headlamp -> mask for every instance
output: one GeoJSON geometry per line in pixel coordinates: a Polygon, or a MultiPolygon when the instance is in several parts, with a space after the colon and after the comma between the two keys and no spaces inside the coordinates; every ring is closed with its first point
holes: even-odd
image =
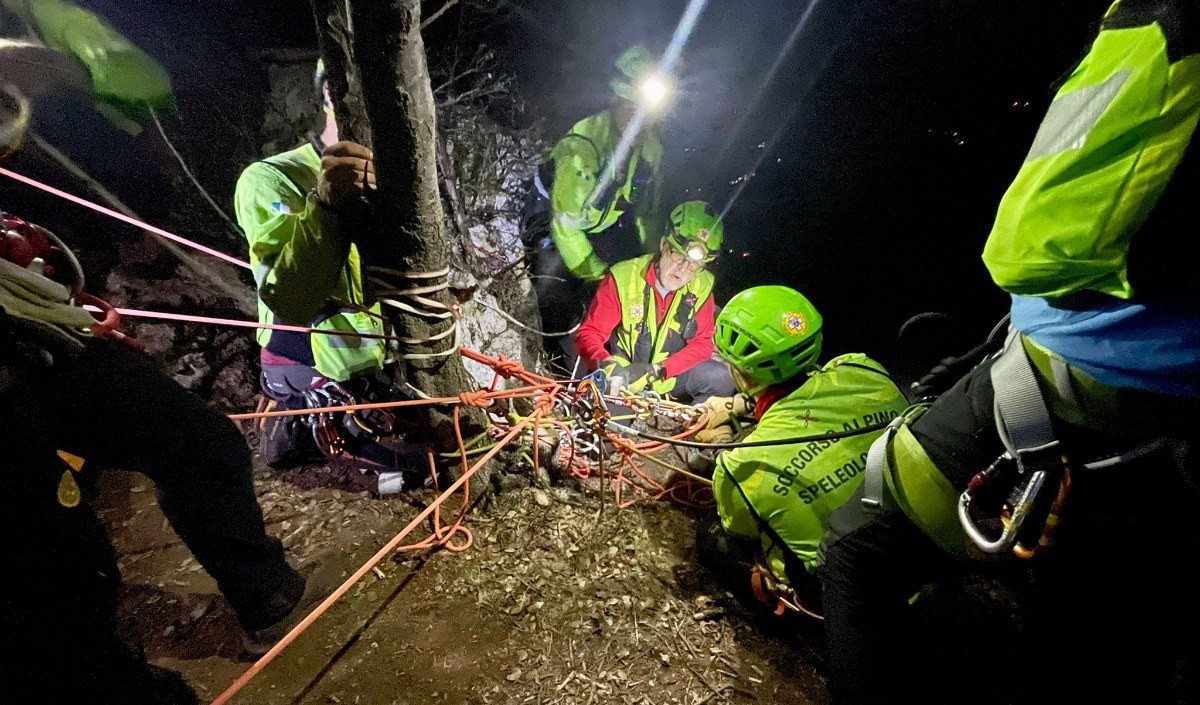
{"type": "Polygon", "coordinates": [[[697,244],[693,244],[688,246],[684,253],[687,258],[692,261],[698,263],[703,263],[707,257],[708,253],[707,249],[703,245],[697,244]]]}
{"type": "Polygon", "coordinates": [[[651,71],[638,80],[637,91],[639,101],[645,109],[653,112],[660,110],[667,104],[672,92],[671,81],[667,75],[659,71],[651,71]]]}

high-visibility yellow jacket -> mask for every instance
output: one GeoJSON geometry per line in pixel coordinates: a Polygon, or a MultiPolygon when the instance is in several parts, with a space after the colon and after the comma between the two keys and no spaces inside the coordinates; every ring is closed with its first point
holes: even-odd
{"type": "MultiPolygon", "coordinates": [[[[378,303],[367,308],[361,258],[349,235],[340,228],[337,216],[317,203],[314,193],[321,159],[310,144],[247,166],[238,180],[234,198],[236,215],[249,243],[250,259],[258,289],[259,322],[301,325],[320,329],[381,335],[384,331],[378,303]]],[[[258,343],[271,352],[313,367],[328,378],[343,381],[358,373],[382,368],[387,346],[383,339],[317,334],[312,335],[262,329],[257,335],[258,343]]]]}
{"type": "Polygon", "coordinates": [[[596,255],[590,239],[599,235],[615,224],[624,213],[636,204],[636,225],[642,245],[658,234],[654,220],[658,206],[656,184],[662,156],[662,146],[656,136],[645,127],[624,163],[615,167],[610,180],[604,176],[611,166],[621,137],[610,111],[604,111],[576,123],[568,134],[556,144],[544,161],[553,164],[553,181],[550,185],[551,219],[551,237],[569,271],[584,280],[597,281],[603,277],[609,266],[596,255]]]}
{"type": "MultiPolygon", "coordinates": [[[[797,561],[811,571],[830,515],[848,500],[862,482],[868,448],[882,431],[834,440],[820,440],[776,446],[738,448],[719,454],[712,484],[723,529],[734,535],[761,540],[769,568],[780,580],[787,581],[786,565],[797,561]]],[[[881,365],[861,353],[840,355],[809,376],[803,385],[770,407],[747,438],[748,442],[820,435],[885,423],[902,413],[908,405],[905,397],[881,365]]]]}

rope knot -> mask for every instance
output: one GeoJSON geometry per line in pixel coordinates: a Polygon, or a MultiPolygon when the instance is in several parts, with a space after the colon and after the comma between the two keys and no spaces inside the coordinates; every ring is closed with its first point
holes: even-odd
{"type": "Polygon", "coordinates": [[[549,414],[553,411],[557,393],[561,387],[555,386],[554,389],[543,393],[538,397],[535,403],[535,413],[543,416],[549,414]]]}
{"type": "Polygon", "coordinates": [[[525,371],[523,364],[519,361],[506,359],[502,353],[497,360],[491,363],[491,365],[497,374],[506,379],[520,374],[525,371]]]}
{"type": "Polygon", "coordinates": [[[482,390],[469,391],[459,394],[459,403],[465,406],[470,406],[484,408],[490,406],[492,402],[488,395],[489,391],[480,389],[482,390]]]}

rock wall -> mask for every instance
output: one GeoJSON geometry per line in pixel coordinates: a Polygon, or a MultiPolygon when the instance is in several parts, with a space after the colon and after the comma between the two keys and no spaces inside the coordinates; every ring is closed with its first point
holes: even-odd
{"type": "MultiPolygon", "coordinates": [[[[543,144],[533,132],[506,128],[491,120],[482,108],[463,103],[439,110],[439,168],[447,230],[452,240],[451,285],[461,305],[460,338],[462,345],[492,356],[520,360],[529,368],[537,368],[543,356],[537,303],[524,264],[524,250],[521,240],[521,212],[543,144]]],[[[272,90],[263,124],[263,156],[288,149],[301,141],[314,124],[316,106],[312,84],[312,59],[292,60],[288,57],[267,65],[272,90]]],[[[466,360],[467,368],[481,385],[491,385],[493,376],[489,367],[466,360]]]]}
{"type": "MultiPolygon", "coordinates": [[[[530,134],[503,128],[476,110],[457,107],[438,116],[445,150],[441,165],[443,182],[452,174],[455,197],[450,197],[451,188],[443,187],[448,229],[454,243],[452,267],[456,270],[452,281],[462,300],[462,344],[487,354],[521,361],[531,369],[537,368],[543,355],[537,302],[525,265],[525,251],[521,239],[521,211],[543,146],[530,134]]],[[[483,386],[492,383],[492,373],[488,367],[467,360],[467,368],[483,386]]]]}

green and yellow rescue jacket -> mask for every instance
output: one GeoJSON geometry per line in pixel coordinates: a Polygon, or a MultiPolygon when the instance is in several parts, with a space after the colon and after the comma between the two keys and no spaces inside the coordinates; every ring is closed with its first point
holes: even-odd
{"type": "Polygon", "coordinates": [[[569,271],[584,280],[599,281],[609,266],[595,254],[590,238],[613,226],[628,209],[636,204],[636,225],[642,245],[659,235],[659,225],[654,222],[658,209],[657,181],[662,155],[662,145],[648,127],[633,148],[622,171],[618,170],[607,188],[601,188],[605,170],[609,167],[621,138],[610,111],[605,111],[579,121],[544,159],[544,163],[553,165],[550,193],[552,239],[569,271]],[[650,193],[643,193],[639,183],[644,180],[650,193]]]}
{"type": "MultiPolygon", "coordinates": [[[[868,448],[881,431],[846,438],[785,445],[734,449],[719,454],[712,485],[723,529],[733,535],[760,540],[770,568],[776,577],[787,582],[787,564],[798,562],[811,572],[829,516],[847,501],[862,482],[868,448]]],[[[752,442],[845,431],[887,422],[904,412],[908,402],[882,366],[865,355],[854,352],[832,359],[796,390],[771,406],[746,440],[752,442]]]]}
{"type": "MultiPolygon", "coordinates": [[[[654,261],[655,255],[644,256],[620,262],[612,267],[611,271],[621,308],[621,321],[613,331],[608,346],[615,362],[625,366],[636,362],[654,364],[662,363],[671,355],[683,349],[697,332],[696,314],[712,294],[714,276],[706,270],[699,271],[686,286],[675,292],[660,325],[658,321],[657,296],[646,276],[654,261]]],[[[660,394],[668,393],[676,386],[677,378],[672,377],[653,382],[652,389],[660,394]]]]}
{"type": "Polygon", "coordinates": [[[1191,2],[1130,0],[1112,5],[1092,48],[1057,93],[1017,177],[1004,196],[982,257],[996,283],[1010,293],[1052,299],[1089,290],[1128,300],[1134,295],[1129,266],[1131,237],[1137,230],[1139,240],[1180,232],[1175,228],[1141,228],[1185,153],[1200,116],[1200,45],[1188,32],[1196,29],[1199,11],[1191,2]]]}
{"type": "MultiPolygon", "coordinates": [[[[362,264],[356,247],[339,227],[337,216],[318,204],[313,193],[320,167],[320,157],[310,144],[247,166],[236,184],[235,213],[249,243],[250,258],[258,288],[260,323],[279,323],[379,335],[384,332],[378,303],[366,310],[362,264]]],[[[382,368],[387,345],[380,339],[316,334],[312,335],[263,329],[257,334],[258,343],[271,352],[313,367],[328,378],[343,381],[360,372],[382,368]]]]}
{"type": "MultiPolygon", "coordinates": [[[[1002,200],[982,257],[997,284],[1012,294],[1055,301],[1074,295],[1095,293],[1131,302],[1143,301],[1147,290],[1172,296],[1196,291],[1196,278],[1188,271],[1195,259],[1184,254],[1195,246],[1193,237],[1181,237],[1195,226],[1194,194],[1178,191],[1158,204],[1177,168],[1195,159],[1190,143],[1200,117],[1200,45],[1194,32],[1200,25],[1200,5],[1178,0],[1129,0],[1111,5],[1092,48],[1057,93],[1019,173],[1002,200]]],[[[892,473],[884,475],[888,491],[910,519],[949,552],[962,554],[964,538],[955,510],[960,492],[936,466],[906,425],[898,430],[887,451],[892,473]]],[[[1024,336],[1022,342],[1055,417],[1082,425],[1113,403],[1115,389],[1099,383],[1055,353],[1024,336]],[[1065,404],[1056,390],[1063,379],[1050,360],[1056,357],[1072,378],[1075,401],[1065,404]]],[[[1081,321],[1093,312],[1086,306],[1063,305],[1081,321]]]]}

